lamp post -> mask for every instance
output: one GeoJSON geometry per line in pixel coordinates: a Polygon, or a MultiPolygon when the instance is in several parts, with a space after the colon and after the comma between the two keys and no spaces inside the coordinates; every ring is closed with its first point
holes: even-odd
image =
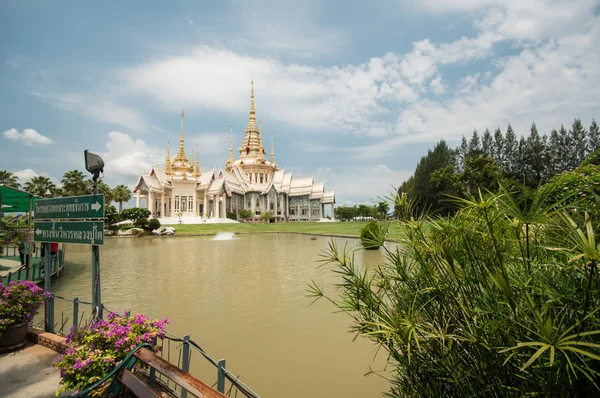
{"type": "MultiPolygon", "coordinates": [[[[103,315],[101,297],[100,268],[100,253],[98,245],[92,245],[92,303],[96,320],[102,319],[103,315]]],[[[86,170],[93,175],[92,179],[93,183],[92,188],[92,194],[98,194],[97,182],[100,175],[103,171],[104,166],[104,162],[99,155],[93,153],[86,150],[84,152],[85,164],[86,170]]]]}

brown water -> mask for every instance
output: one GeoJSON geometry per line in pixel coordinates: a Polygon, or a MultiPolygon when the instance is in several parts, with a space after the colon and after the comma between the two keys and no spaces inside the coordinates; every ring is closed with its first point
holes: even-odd
{"type": "MultiPolygon", "coordinates": [[[[333,273],[318,267],[319,254],[326,248],[331,238],[320,237],[313,241],[309,236],[292,234],[239,235],[237,240],[213,240],[209,237],[181,237],[130,239],[108,239],[101,249],[102,301],[108,309],[118,312],[125,310],[144,313],[155,318],[167,317],[172,321],[167,330],[180,336],[187,334],[215,359],[227,358],[227,367],[263,397],[377,397],[387,390],[387,382],[377,376],[363,377],[370,367],[381,371],[385,364],[384,353],[374,360],[374,345],[361,337],[352,343],[353,335],[347,332],[351,321],[348,315],[333,313],[335,307],[322,300],[311,306],[305,289],[312,279],[326,286],[326,291],[332,293],[333,273]]],[[[91,248],[71,245],[67,249],[67,262],[65,276],[52,284],[52,291],[61,296],[91,301],[91,248]]],[[[216,370],[206,365],[206,361],[195,351],[192,355],[191,373],[212,385],[216,379],[216,370]]],[[[384,262],[382,251],[361,251],[356,252],[356,259],[371,266],[384,262]]],[[[68,314],[71,308],[57,300],[56,316],[59,323],[62,311],[68,314]]],[[[355,248],[359,241],[338,239],[338,244],[355,248]]]]}

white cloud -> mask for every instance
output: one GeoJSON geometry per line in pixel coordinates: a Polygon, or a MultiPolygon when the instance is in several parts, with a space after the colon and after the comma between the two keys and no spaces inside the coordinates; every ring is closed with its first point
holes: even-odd
{"type": "Polygon", "coordinates": [[[363,167],[342,171],[335,171],[329,168],[323,168],[319,169],[314,172],[315,181],[325,180],[325,190],[335,190],[335,194],[339,204],[376,203],[380,201],[390,193],[412,174],[412,171],[404,170],[394,170],[384,164],[378,164],[376,165],[363,167]],[[338,201],[343,198],[343,202],[338,201]]]}
{"type": "Polygon", "coordinates": [[[106,145],[108,152],[101,154],[105,164],[105,174],[110,179],[114,178],[114,174],[122,176],[139,176],[142,170],[147,173],[151,170],[152,162],[158,162],[164,154],[161,154],[157,149],[147,146],[143,140],[139,139],[135,140],[128,135],[120,132],[110,132],[108,135],[108,141],[106,145]]]}
{"type": "Polygon", "coordinates": [[[443,81],[441,75],[437,75],[435,78],[430,81],[430,87],[433,92],[438,95],[440,95],[446,92],[446,86],[443,81]]]}
{"type": "Polygon", "coordinates": [[[93,94],[67,93],[60,94],[48,92],[34,91],[31,94],[42,99],[59,108],[86,115],[91,118],[111,124],[122,126],[138,132],[148,132],[148,130],[157,130],[154,126],[147,122],[143,116],[137,111],[125,105],[118,103],[118,100],[111,98],[112,94],[108,95],[104,93],[93,94]]]}
{"type": "Polygon", "coordinates": [[[17,142],[22,142],[25,146],[44,145],[48,145],[52,143],[51,139],[43,135],[39,134],[36,130],[32,129],[25,129],[20,132],[16,128],[12,128],[2,133],[4,134],[2,135],[7,139],[17,142]]]}
{"type": "Polygon", "coordinates": [[[18,177],[21,184],[22,185],[33,177],[42,176],[49,178],[54,184],[58,184],[58,180],[46,172],[38,173],[33,170],[34,169],[27,168],[29,169],[25,169],[13,172],[14,175],[18,177]]]}

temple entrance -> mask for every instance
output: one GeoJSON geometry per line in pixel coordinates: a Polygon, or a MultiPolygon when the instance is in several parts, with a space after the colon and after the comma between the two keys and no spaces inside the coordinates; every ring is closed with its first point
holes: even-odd
{"type": "Polygon", "coordinates": [[[184,213],[188,211],[187,208],[187,198],[186,196],[182,196],[181,199],[181,212],[184,213]]]}

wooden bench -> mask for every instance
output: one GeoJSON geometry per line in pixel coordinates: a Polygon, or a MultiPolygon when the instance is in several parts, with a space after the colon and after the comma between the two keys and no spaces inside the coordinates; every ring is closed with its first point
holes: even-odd
{"type": "Polygon", "coordinates": [[[136,374],[132,373],[133,366],[140,362],[147,365],[159,373],[163,375],[187,391],[189,395],[195,396],[201,398],[225,398],[227,397],[205,383],[195,378],[188,373],[171,364],[148,349],[148,344],[140,345],[126,357],[117,367],[101,380],[71,397],[89,397],[90,392],[112,377],[115,377],[108,389],[108,396],[120,396],[124,393],[130,392],[133,396],[146,398],[164,397],[169,395],[160,392],[148,384],[148,381],[136,374]]]}

